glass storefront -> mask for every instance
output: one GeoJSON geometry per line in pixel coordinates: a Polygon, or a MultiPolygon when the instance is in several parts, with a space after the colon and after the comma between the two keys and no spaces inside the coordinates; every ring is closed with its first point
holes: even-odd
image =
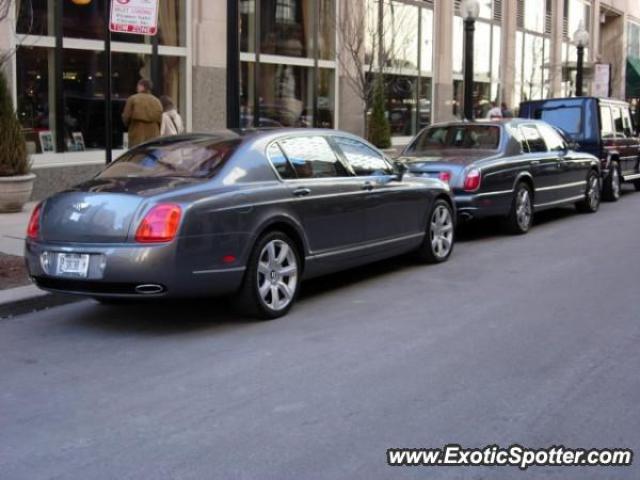
{"type": "Polygon", "coordinates": [[[520,102],[528,100],[545,98],[549,97],[551,89],[550,68],[551,52],[550,48],[551,26],[546,20],[550,13],[549,9],[551,5],[545,0],[524,0],[522,7],[523,21],[518,27],[515,40],[515,75],[513,105],[514,109],[518,108],[520,102]]]}
{"type": "MultiPolygon", "coordinates": [[[[494,16],[494,2],[480,2],[480,14],[475,23],[474,43],[475,47],[474,55],[473,110],[476,118],[485,117],[490,108],[490,101],[500,102],[501,48],[501,25],[498,16],[494,16]]],[[[464,85],[463,79],[464,71],[464,21],[457,10],[453,20],[452,44],[453,48],[453,77],[454,75],[452,110],[453,116],[463,117],[463,107],[464,85]]]]}
{"type": "MultiPolygon", "coordinates": [[[[567,26],[567,35],[564,39],[562,48],[563,66],[562,92],[563,96],[571,96],[574,94],[576,79],[577,55],[576,47],[573,43],[573,36],[582,22],[586,30],[590,30],[591,18],[591,0],[565,0],[565,23],[567,26]]],[[[584,79],[584,90],[588,93],[590,84],[588,74],[584,79]]],[[[587,46],[584,51],[585,65],[589,60],[590,50],[587,46]]]]}
{"type": "MultiPolygon", "coordinates": [[[[383,7],[383,20],[384,54],[385,64],[383,68],[386,99],[386,112],[391,128],[391,135],[397,137],[406,137],[415,135],[418,131],[431,123],[432,115],[433,35],[433,10],[418,5],[414,2],[391,1],[385,0],[383,7]]],[[[368,32],[367,44],[368,84],[372,87],[377,69],[377,41],[374,37],[377,31],[379,6],[378,0],[368,0],[366,8],[368,32]]]]}
{"type": "MultiPolygon", "coordinates": [[[[85,4],[64,0],[62,19],[56,19],[53,0],[32,0],[18,3],[17,33],[30,36],[32,46],[21,46],[16,50],[17,92],[17,108],[31,152],[52,153],[57,151],[55,140],[61,136],[65,152],[105,149],[105,76],[106,59],[103,42],[96,42],[104,39],[104,11],[107,0],[90,0],[85,4]],[[60,69],[62,89],[59,93],[55,89],[56,67],[55,60],[55,43],[56,21],[61,26],[64,44],[72,44],[63,48],[60,69]],[[62,96],[63,114],[56,112],[56,94],[62,96]]],[[[112,40],[117,46],[111,53],[112,75],[112,147],[118,149],[126,146],[126,129],[122,123],[121,116],[127,97],[135,92],[137,82],[143,77],[155,81],[154,94],[171,96],[183,116],[186,109],[185,61],[186,57],[186,0],[165,0],[159,12],[158,55],[153,57],[152,37],[112,33],[112,40]]]]}
{"type": "Polygon", "coordinates": [[[335,123],[335,13],[336,5],[335,0],[247,0],[240,0],[241,92],[241,125],[245,127],[253,126],[272,127],[333,127],[335,123]],[[259,4],[260,12],[255,14],[259,4]],[[256,85],[255,78],[261,79],[256,85]]]}

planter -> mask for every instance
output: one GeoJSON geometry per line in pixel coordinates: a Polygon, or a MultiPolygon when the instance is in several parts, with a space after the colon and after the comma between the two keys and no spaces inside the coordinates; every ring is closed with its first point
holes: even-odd
{"type": "Polygon", "coordinates": [[[10,213],[22,211],[24,204],[30,200],[36,175],[32,173],[24,175],[5,177],[0,177],[0,213],[10,213]]]}

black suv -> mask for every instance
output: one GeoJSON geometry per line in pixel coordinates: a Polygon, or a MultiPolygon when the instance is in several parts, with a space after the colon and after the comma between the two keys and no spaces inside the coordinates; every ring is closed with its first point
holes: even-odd
{"type": "Polygon", "coordinates": [[[603,180],[603,196],[606,200],[615,201],[619,200],[621,182],[633,182],[636,190],[640,190],[640,140],[637,126],[634,122],[628,103],[618,100],[590,97],[573,97],[521,102],[519,116],[524,118],[541,119],[563,131],[568,138],[575,144],[575,149],[593,154],[601,160],[603,180]]]}

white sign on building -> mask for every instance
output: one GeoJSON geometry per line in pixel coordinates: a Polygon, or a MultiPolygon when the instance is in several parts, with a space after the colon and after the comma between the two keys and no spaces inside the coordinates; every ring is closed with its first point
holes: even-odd
{"type": "Polygon", "coordinates": [[[154,36],[157,32],[158,4],[160,0],[111,0],[110,29],[112,32],[154,36]]]}
{"type": "Polygon", "coordinates": [[[605,98],[610,96],[610,88],[611,66],[610,64],[595,64],[594,68],[594,72],[592,92],[593,96],[600,97],[605,97],[605,98]]]}

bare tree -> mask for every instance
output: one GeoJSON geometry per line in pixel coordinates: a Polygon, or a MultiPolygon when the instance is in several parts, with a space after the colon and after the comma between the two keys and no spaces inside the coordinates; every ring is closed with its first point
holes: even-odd
{"type": "Polygon", "coordinates": [[[373,75],[382,75],[384,70],[406,67],[400,59],[405,57],[404,53],[409,49],[410,35],[417,35],[417,31],[404,34],[400,32],[400,27],[411,19],[397,10],[393,2],[385,0],[368,3],[376,8],[367,9],[367,0],[350,0],[342,3],[342,11],[336,22],[339,43],[337,57],[343,77],[362,103],[365,132],[367,131],[367,114],[372,102],[374,88],[373,75]]]}
{"type": "Polygon", "coordinates": [[[12,0],[0,0],[0,22],[8,18],[10,11],[11,6],[13,2],[12,0]]]}

